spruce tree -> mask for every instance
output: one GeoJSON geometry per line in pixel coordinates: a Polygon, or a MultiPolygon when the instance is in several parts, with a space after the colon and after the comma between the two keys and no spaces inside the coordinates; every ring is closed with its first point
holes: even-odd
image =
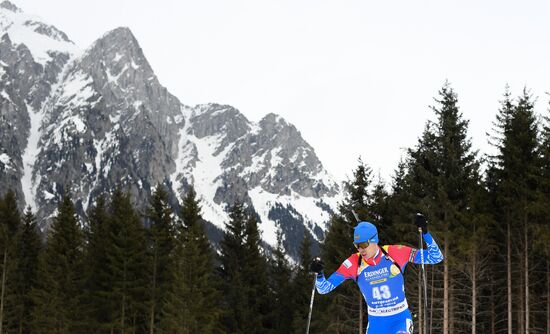
{"type": "MultiPolygon", "coordinates": [[[[428,270],[432,271],[433,308],[443,308],[443,313],[433,313],[429,314],[430,324],[422,322],[420,326],[427,326],[444,333],[464,331],[461,319],[464,304],[459,293],[459,279],[465,279],[462,275],[455,276],[452,267],[459,237],[472,228],[462,229],[472,221],[471,216],[467,213],[472,201],[474,190],[479,181],[479,164],[467,135],[468,121],[464,120],[458,106],[457,95],[447,82],[439,92],[439,98],[435,99],[436,104],[432,109],[436,116],[436,122],[428,122],[416,147],[409,150],[405,165],[397,179],[398,191],[393,194],[390,202],[392,207],[402,205],[405,210],[394,212],[393,222],[396,229],[403,229],[402,240],[414,244],[418,244],[418,234],[412,227],[412,217],[415,212],[420,212],[426,215],[430,221],[430,230],[441,247],[445,258],[443,266],[430,266],[428,270]],[[441,295],[435,291],[442,291],[441,295]]],[[[418,293],[417,275],[405,275],[407,291],[412,309],[422,311],[418,307],[415,299],[410,298],[418,293]]],[[[422,320],[427,318],[422,314],[422,320]]]]}
{"type": "Polygon", "coordinates": [[[159,183],[156,188],[150,200],[150,203],[146,213],[146,217],[150,225],[148,232],[149,237],[148,248],[149,284],[148,291],[150,296],[148,318],[149,333],[153,334],[158,326],[161,316],[161,312],[166,301],[167,293],[173,283],[173,268],[174,234],[175,224],[172,212],[168,202],[168,194],[159,183]]]}
{"type": "Polygon", "coordinates": [[[224,298],[223,307],[225,311],[223,318],[223,324],[226,332],[231,333],[247,333],[244,329],[245,323],[250,320],[248,317],[249,308],[248,303],[243,268],[246,255],[246,250],[244,246],[246,215],[242,203],[235,203],[229,212],[230,220],[227,224],[223,239],[220,244],[221,248],[220,263],[221,261],[221,276],[224,298]]]}
{"type": "Polygon", "coordinates": [[[277,244],[274,253],[274,258],[270,266],[271,272],[271,283],[273,291],[272,307],[273,317],[273,323],[275,326],[275,333],[291,333],[293,319],[293,315],[288,312],[294,308],[293,299],[294,295],[291,286],[291,272],[288,261],[285,256],[283,245],[282,233],[277,233],[277,244]]]}
{"type": "MultiPolygon", "coordinates": [[[[306,233],[301,243],[299,252],[300,256],[299,262],[297,266],[294,270],[295,273],[291,289],[293,297],[293,306],[291,309],[294,311],[292,327],[292,333],[303,333],[306,331],[307,323],[307,319],[309,312],[311,293],[315,277],[316,276],[309,272],[309,266],[312,260],[311,247],[311,241],[308,234],[306,233]]],[[[312,327],[310,332],[319,332],[319,328],[312,327]]]]}
{"type": "Polygon", "coordinates": [[[368,206],[368,210],[370,217],[370,221],[378,227],[380,240],[387,241],[393,240],[392,231],[391,219],[389,219],[389,194],[386,189],[384,181],[379,177],[373,188],[371,195],[371,200],[368,206]]]}
{"type": "Polygon", "coordinates": [[[258,223],[254,215],[249,213],[245,225],[245,241],[244,245],[245,251],[245,257],[242,259],[244,263],[243,269],[244,283],[247,294],[247,303],[250,311],[248,320],[244,327],[246,332],[267,333],[273,333],[275,325],[274,322],[271,302],[273,298],[269,287],[268,268],[266,256],[261,246],[260,234],[258,228],[258,223]]]}
{"type": "Polygon", "coordinates": [[[525,88],[522,94],[515,104],[510,100],[510,95],[507,91],[498,116],[495,131],[497,135],[495,144],[498,152],[494,158],[491,171],[495,180],[492,194],[497,212],[497,220],[502,222],[502,232],[506,247],[500,249],[499,253],[506,254],[506,303],[507,307],[503,312],[507,320],[506,325],[507,331],[526,331],[529,327],[530,316],[529,247],[531,236],[530,226],[536,219],[537,211],[535,203],[537,198],[539,183],[539,159],[537,147],[538,143],[538,127],[533,108],[533,101],[525,88]],[[514,320],[515,312],[520,315],[514,320]]]}
{"type": "Polygon", "coordinates": [[[22,225],[16,236],[15,241],[14,258],[17,259],[15,267],[13,271],[13,284],[10,285],[8,300],[10,307],[8,318],[9,322],[7,327],[9,332],[18,333],[31,333],[31,314],[34,304],[31,298],[31,289],[36,286],[38,279],[38,258],[42,248],[42,243],[35,218],[29,206],[26,211],[22,219],[22,225]]]}
{"type": "Polygon", "coordinates": [[[4,331],[6,321],[10,323],[18,319],[6,319],[6,313],[12,313],[7,311],[12,311],[15,305],[9,305],[7,300],[10,294],[11,285],[15,283],[13,280],[13,272],[16,266],[17,260],[15,253],[16,246],[15,239],[20,227],[21,221],[15,194],[12,190],[8,190],[4,197],[0,199],[0,264],[1,268],[0,299],[0,334],[4,331]]]}
{"type": "Polygon", "coordinates": [[[73,203],[69,195],[65,194],[58,207],[57,214],[50,228],[45,249],[40,255],[39,266],[39,278],[38,283],[32,293],[34,303],[32,333],[81,333],[85,331],[83,303],[84,292],[84,260],[83,256],[84,238],[79,221],[76,215],[73,203]]]}
{"type": "Polygon", "coordinates": [[[432,216],[432,222],[437,223],[432,230],[437,234],[439,226],[443,238],[441,241],[445,257],[443,265],[443,287],[444,291],[443,302],[444,311],[443,318],[443,329],[444,333],[466,330],[460,326],[460,314],[469,304],[469,300],[460,300],[458,280],[464,278],[460,275],[454,276],[450,264],[454,259],[456,253],[451,250],[458,245],[452,243],[461,235],[471,234],[474,229],[469,225],[476,221],[468,214],[468,210],[472,205],[472,195],[478,179],[478,171],[479,165],[476,159],[476,152],[472,151],[471,142],[467,135],[468,121],[464,120],[458,106],[457,95],[447,83],[440,91],[441,100],[436,100],[438,106],[432,108],[437,116],[436,133],[438,148],[437,160],[439,164],[437,176],[438,192],[434,194],[438,201],[434,203],[436,208],[435,216],[432,216]]]}
{"type": "Polygon", "coordinates": [[[144,332],[147,327],[146,320],[146,290],[147,286],[146,273],[146,240],[145,231],[140,219],[131,202],[129,195],[117,188],[112,196],[109,211],[109,223],[106,227],[107,240],[104,245],[106,257],[105,267],[106,273],[105,279],[110,283],[100,294],[105,297],[105,302],[110,308],[108,327],[110,331],[124,333],[144,332]]]}
{"type": "Polygon", "coordinates": [[[201,209],[194,188],[191,186],[183,201],[182,208],[179,215],[180,219],[173,259],[174,263],[174,282],[163,311],[163,317],[161,323],[162,331],[166,333],[215,333],[220,332],[219,320],[221,315],[220,302],[222,297],[217,289],[217,285],[212,283],[214,279],[213,253],[202,224],[201,209]]]}
{"type": "Polygon", "coordinates": [[[540,257],[544,257],[545,264],[543,264],[544,272],[543,276],[547,278],[543,281],[544,287],[539,287],[539,291],[543,291],[547,292],[543,296],[545,299],[544,315],[539,323],[543,327],[545,319],[547,329],[550,328],[550,247],[547,246],[550,242],[550,225],[548,222],[550,215],[550,118],[548,115],[549,108],[545,117],[541,133],[541,138],[539,148],[540,162],[539,166],[540,170],[539,195],[537,202],[538,214],[540,218],[536,233],[537,237],[534,244],[540,257]]]}
{"type": "Polygon", "coordinates": [[[233,333],[272,333],[274,326],[270,302],[272,296],[269,287],[266,259],[260,245],[260,238],[256,219],[250,214],[246,212],[243,204],[237,203],[230,209],[230,218],[221,245],[221,258],[224,299],[224,306],[228,309],[222,321],[227,331],[233,333]]]}
{"type": "Polygon", "coordinates": [[[108,267],[109,259],[108,255],[111,238],[111,231],[112,223],[109,215],[105,197],[102,195],[97,198],[95,204],[87,211],[88,221],[88,227],[86,231],[87,244],[86,251],[86,283],[88,296],[86,300],[88,323],[90,327],[95,328],[100,332],[109,333],[113,326],[113,315],[116,303],[110,298],[109,293],[111,290],[111,280],[112,276],[108,267]]]}

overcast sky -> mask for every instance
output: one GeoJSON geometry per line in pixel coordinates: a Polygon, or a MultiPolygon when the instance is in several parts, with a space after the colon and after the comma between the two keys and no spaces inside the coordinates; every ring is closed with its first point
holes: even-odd
{"type": "Polygon", "coordinates": [[[461,110],[470,123],[469,134],[473,140],[474,148],[488,152],[486,132],[490,132],[506,83],[510,85],[513,95],[518,96],[526,85],[538,100],[536,108],[539,113],[547,113],[550,87],[550,2],[525,0],[395,1],[341,0],[197,0],[193,1],[97,0],[12,0],[26,12],[35,14],[62,30],[81,48],[85,48],[106,32],[120,26],[127,26],[132,30],[162,84],[186,105],[213,102],[233,105],[250,120],[257,121],[270,112],[278,114],[295,125],[314,148],[325,167],[338,181],[350,176],[359,156],[388,182],[406,148],[415,145],[427,120],[435,118],[429,107],[446,79],[457,92],[461,110]]]}

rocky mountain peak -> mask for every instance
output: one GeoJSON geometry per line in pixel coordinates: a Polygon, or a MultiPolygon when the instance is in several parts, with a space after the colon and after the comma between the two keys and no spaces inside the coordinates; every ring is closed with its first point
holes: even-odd
{"type": "MultiPolygon", "coordinates": [[[[44,67],[52,66],[56,68],[69,57],[77,55],[81,53],[80,49],[71,41],[65,33],[53,26],[44,22],[38,17],[23,12],[12,3],[8,1],[5,1],[0,4],[0,34],[8,33],[13,44],[19,45],[24,44],[32,54],[34,61],[44,67]],[[60,55],[64,60],[60,60],[60,55]]],[[[53,76],[53,71],[46,70],[53,76]]]]}
{"type": "Polygon", "coordinates": [[[106,33],[102,37],[95,41],[85,54],[93,57],[97,60],[110,64],[116,64],[133,62],[133,67],[135,68],[142,65],[145,65],[149,71],[152,71],[137,40],[129,28],[125,27],[120,27],[106,33]]]}
{"type": "Polygon", "coordinates": [[[87,50],[79,61],[78,67],[81,71],[86,73],[91,77],[102,94],[109,96],[114,95],[115,98],[119,99],[129,95],[139,95],[142,102],[146,103],[142,98],[157,98],[152,96],[149,87],[160,85],[138,42],[130,30],[124,26],[110,31],[94,42],[92,46],[87,50]]]}
{"type": "Polygon", "coordinates": [[[28,20],[23,23],[26,27],[30,27],[33,31],[37,33],[51,38],[58,41],[63,42],[74,44],[68,37],[65,33],[55,27],[51,25],[45,24],[45,23],[32,20],[28,20]]]}
{"type": "Polygon", "coordinates": [[[18,12],[22,12],[20,8],[19,8],[11,2],[7,0],[4,1],[0,3],[0,8],[3,8],[16,13],[18,12]]]}
{"type": "Polygon", "coordinates": [[[260,120],[259,124],[263,130],[269,133],[279,132],[284,129],[289,130],[296,132],[295,127],[287,123],[285,119],[278,115],[273,113],[270,113],[260,120]]]}
{"type": "Polygon", "coordinates": [[[211,103],[204,105],[199,105],[195,107],[196,111],[191,119],[193,126],[193,134],[199,138],[210,136],[216,136],[223,135],[222,142],[218,149],[218,153],[227,145],[246,134],[251,128],[250,123],[240,111],[232,106],[211,103]]]}
{"type": "Polygon", "coordinates": [[[283,232],[286,247],[295,258],[303,233],[309,233],[316,241],[321,239],[331,212],[338,198],[338,186],[327,174],[312,148],[302,137],[295,127],[276,114],[268,114],[259,122],[251,122],[234,106],[212,103],[189,107],[184,105],[160,84],[132,31],[124,26],[105,33],[84,52],[76,48],[65,33],[20,11],[7,0],[0,4],[0,166],[0,189],[16,188],[19,196],[34,208],[46,228],[64,191],[70,191],[75,199],[77,212],[82,216],[99,195],[118,186],[129,192],[140,209],[146,205],[155,185],[161,183],[171,190],[174,197],[183,197],[192,183],[203,202],[204,218],[210,223],[212,234],[220,236],[228,218],[227,210],[236,200],[243,201],[257,212],[261,220],[260,228],[267,243],[275,246],[278,231],[283,232]]]}
{"type": "Polygon", "coordinates": [[[262,122],[273,123],[277,123],[282,121],[282,122],[286,123],[284,119],[280,116],[274,113],[268,113],[267,115],[262,118],[262,122]]]}

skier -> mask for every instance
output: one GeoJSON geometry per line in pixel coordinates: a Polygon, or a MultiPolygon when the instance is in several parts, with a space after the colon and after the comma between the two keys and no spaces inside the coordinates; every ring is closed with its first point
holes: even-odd
{"type": "Polygon", "coordinates": [[[353,242],[358,251],[346,259],[337,270],[326,280],[323,271],[324,265],[320,258],[315,258],[310,265],[310,271],[317,273],[316,288],[320,294],[326,294],[330,292],[347,279],[352,279],[357,283],[368,307],[368,319],[367,334],[413,334],[413,323],[406,299],[403,272],[408,262],[412,262],[416,264],[428,264],[435,264],[443,261],[443,255],[438,246],[428,231],[426,218],[420,214],[416,214],[415,224],[422,230],[423,236],[428,248],[427,250],[419,250],[409,247],[400,245],[378,246],[378,233],[375,225],[369,222],[360,222],[354,229],[354,238],[353,242]]]}

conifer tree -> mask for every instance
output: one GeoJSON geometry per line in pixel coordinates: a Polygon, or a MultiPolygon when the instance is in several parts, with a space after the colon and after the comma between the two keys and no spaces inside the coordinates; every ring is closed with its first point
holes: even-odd
{"type": "Polygon", "coordinates": [[[104,265],[108,274],[106,278],[110,283],[101,294],[107,299],[106,304],[111,305],[109,326],[111,331],[125,333],[144,332],[146,327],[145,321],[146,315],[146,288],[147,284],[146,275],[146,246],[145,231],[128,195],[117,188],[112,196],[109,211],[109,223],[106,227],[108,238],[105,243],[107,259],[104,265]]]}
{"type": "Polygon", "coordinates": [[[7,299],[10,305],[9,316],[8,332],[19,333],[30,333],[31,317],[31,312],[34,306],[31,297],[31,289],[36,286],[38,279],[38,258],[42,248],[42,243],[37,226],[36,219],[29,206],[26,211],[22,219],[22,225],[16,236],[15,241],[14,258],[17,259],[15,267],[13,271],[13,284],[10,285],[10,294],[7,299]]]}
{"type": "MultiPolygon", "coordinates": [[[[445,259],[443,265],[430,268],[435,274],[436,285],[433,289],[442,290],[442,295],[437,294],[431,300],[437,302],[434,306],[443,308],[443,314],[432,314],[429,318],[431,322],[422,324],[445,334],[452,332],[462,331],[459,312],[458,294],[453,293],[457,286],[452,284],[457,277],[453,278],[450,265],[453,259],[457,238],[461,233],[460,226],[469,225],[470,217],[466,213],[471,204],[473,190],[479,181],[478,174],[479,164],[467,135],[468,122],[463,119],[458,107],[458,97],[447,82],[439,92],[439,99],[435,99],[437,105],[432,108],[437,118],[435,122],[428,122],[417,146],[409,150],[406,162],[406,175],[400,176],[399,203],[392,199],[393,205],[402,205],[408,209],[392,219],[397,225],[410,226],[414,212],[421,212],[427,216],[430,221],[430,230],[442,248],[445,259]]],[[[410,291],[416,287],[411,281],[417,278],[413,275],[406,275],[407,295],[415,295],[410,291]]]]}
{"type": "Polygon", "coordinates": [[[292,318],[293,314],[289,315],[289,311],[293,310],[293,292],[291,288],[291,272],[289,264],[284,252],[282,234],[277,232],[277,245],[274,254],[274,258],[271,264],[271,278],[273,290],[273,298],[271,302],[273,311],[273,321],[276,333],[291,333],[292,323],[293,319],[292,318]]]}
{"type": "Polygon", "coordinates": [[[224,296],[224,304],[225,313],[223,319],[223,325],[227,333],[246,333],[244,326],[247,321],[252,320],[248,317],[250,309],[248,303],[243,268],[246,255],[246,250],[244,246],[246,215],[242,203],[235,203],[229,212],[230,220],[226,226],[226,230],[223,238],[221,242],[221,254],[220,258],[221,264],[221,278],[224,296]]]}
{"type": "Polygon", "coordinates": [[[33,301],[36,305],[33,311],[32,333],[80,333],[85,331],[83,303],[84,277],[84,261],[83,257],[84,237],[70,196],[66,193],[58,207],[58,213],[51,225],[45,250],[40,256],[39,269],[39,279],[36,288],[32,290],[33,301]]]}
{"type": "Polygon", "coordinates": [[[171,333],[216,333],[220,331],[219,322],[221,311],[219,304],[221,296],[214,281],[213,262],[213,255],[210,244],[203,229],[200,205],[193,187],[191,187],[183,200],[174,254],[174,283],[171,291],[167,297],[167,302],[163,310],[163,318],[161,324],[162,332],[171,333]]]}
{"type": "MultiPolygon", "coordinates": [[[[544,257],[544,275],[547,278],[543,281],[545,286],[539,288],[539,291],[545,291],[544,297],[545,299],[545,313],[543,319],[546,318],[546,328],[550,328],[550,247],[547,246],[550,244],[550,225],[549,221],[550,213],[550,118],[546,114],[541,133],[541,138],[539,148],[540,162],[539,197],[537,203],[537,209],[540,220],[536,233],[537,237],[534,244],[539,254],[544,257]]],[[[539,326],[545,324],[542,320],[539,326]]]]}
{"type": "Polygon", "coordinates": [[[378,227],[380,240],[387,241],[394,240],[392,235],[393,227],[392,229],[391,219],[389,219],[389,194],[386,189],[384,181],[379,176],[379,178],[373,188],[371,195],[371,200],[368,207],[368,211],[370,216],[370,221],[378,227]]]}
{"type": "Polygon", "coordinates": [[[148,254],[149,259],[148,263],[149,267],[149,284],[148,291],[150,295],[148,318],[149,333],[152,334],[155,332],[161,317],[161,311],[166,301],[167,293],[173,283],[173,266],[174,234],[175,224],[171,208],[168,203],[168,194],[159,183],[156,188],[150,200],[146,215],[150,225],[149,231],[148,254]]]}
{"type": "Polygon", "coordinates": [[[245,225],[245,241],[244,245],[245,251],[244,264],[243,271],[245,288],[247,292],[247,304],[254,313],[249,315],[255,319],[249,319],[245,325],[246,332],[268,333],[273,333],[275,327],[271,302],[273,298],[272,293],[269,288],[268,268],[266,256],[261,246],[260,234],[258,228],[258,223],[254,215],[249,213],[245,225]]]}
{"type": "MultiPolygon", "coordinates": [[[[460,307],[458,300],[458,294],[453,296],[453,292],[458,286],[451,283],[459,278],[454,276],[449,265],[455,255],[451,250],[458,235],[463,235],[461,227],[469,225],[472,221],[468,215],[468,208],[472,206],[471,200],[474,189],[478,180],[478,171],[479,165],[476,159],[476,152],[472,151],[470,140],[467,136],[468,121],[464,120],[459,110],[456,94],[447,83],[440,91],[441,100],[436,100],[439,106],[432,108],[437,116],[436,135],[438,146],[438,155],[439,169],[437,181],[438,185],[438,193],[434,194],[439,201],[435,203],[436,215],[432,221],[436,223],[439,219],[443,238],[442,244],[445,257],[443,265],[444,312],[443,329],[444,333],[463,331],[459,326],[459,315],[455,316],[452,312],[459,313],[460,307]],[[453,305],[453,300],[458,301],[453,305]]],[[[471,227],[467,227],[467,232],[471,234],[471,227]]],[[[433,230],[437,232],[437,224],[433,230]]]]}
{"type": "Polygon", "coordinates": [[[495,144],[498,150],[497,154],[493,159],[495,181],[493,197],[497,207],[497,218],[505,224],[506,249],[501,253],[506,254],[506,264],[507,307],[506,314],[508,331],[528,331],[530,326],[529,277],[529,267],[530,221],[536,219],[536,208],[533,204],[536,200],[539,180],[538,133],[537,124],[533,109],[533,101],[525,88],[522,94],[515,105],[511,101],[507,90],[497,119],[496,130],[498,136],[495,144]],[[516,307],[519,315],[515,327],[513,316],[516,307]],[[520,270],[517,274],[513,273],[516,268],[520,270]],[[521,288],[517,291],[513,291],[516,286],[521,288]],[[514,302],[514,294],[518,299],[514,302]],[[516,259],[515,254],[521,254],[516,259]],[[519,266],[512,263],[519,262],[519,266]]]}
{"type": "Polygon", "coordinates": [[[15,248],[16,248],[15,239],[21,223],[19,211],[17,205],[15,193],[10,189],[0,201],[0,264],[1,268],[0,295],[0,334],[4,332],[4,327],[6,322],[16,321],[16,319],[6,319],[6,312],[7,308],[11,308],[15,305],[8,305],[7,300],[9,293],[10,287],[13,283],[13,271],[16,265],[15,248]]]}
{"type": "Polygon", "coordinates": [[[271,292],[268,285],[267,263],[260,246],[260,238],[256,220],[253,215],[246,212],[242,203],[237,203],[230,209],[230,218],[221,245],[221,259],[222,269],[221,273],[223,282],[224,304],[227,310],[223,320],[226,331],[233,333],[269,333],[274,330],[273,315],[270,308],[271,292]]]}
{"type": "Polygon", "coordinates": [[[112,276],[108,266],[109,260],[108,253],[110,249],[108,244],[111,240],[111,234],[112,223],[109,215],[105,197],[102,195],[97,198],[95,203],[88,211],[88,227],[86,231],[87,244],[86,251],[86,278],[87,294],[86,303],[88,322],[90,327],[95,328],[101,332],[110,332],[113,327],[113,314],[116,303],[109,294],[111,290],[111,280],[112,276]]]}
{"type": "Polygon", "coordinates": [[[389,231],[385,231],[388,240],[397,240],[411,243],[416,240],[410,233],[412,220],[411,213],[422,211],[419,208],[419,202],[417,198],[412,198],[411,186],[412,178],[412,171],[409,171],[410,157],[400,161],[392,179],[391,190],[386,200],[387,209],[387,213],[384,218],[387,225],[392,227],[389,231]]]}
{"type": "MultiPolygon", "coordinates": [[[[295,276],[292,282],[293,305],[292,310],[294,310],[292,329],[292,333],[303,333],[306,331],[307,323],[307,318],[309,314],[309,308],[312,288],[315,277],[312,273],[309,272],[309,266],[312,259],[311,248],[311,241],[308,234],[306,233],[301,243],[299,251],[300,257],[299,262],[295,270],[295,276]]],[[[311,332],[320,332],[320,329],[311,326],[311,332]]]]}

